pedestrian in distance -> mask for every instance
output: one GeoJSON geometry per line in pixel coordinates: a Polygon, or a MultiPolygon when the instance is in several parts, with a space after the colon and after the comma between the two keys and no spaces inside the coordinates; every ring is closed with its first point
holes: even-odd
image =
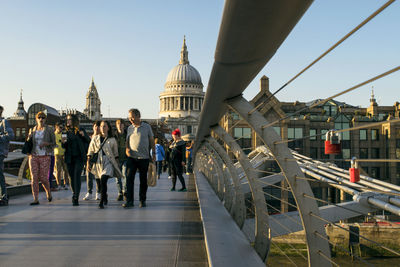
{"type": "Polygon", "coordinates": [[[127,162],[126,149],[126,139],[127,133],[125,125],[125,121],[122,119],[118,119],[116,122],[116,128],[115,135],[114,135],[118,145],[118,150],[120,169],[122,174],[122,178],[116,178],[118,193],[117,201],[121,201],[125,199],[126,201],[126,191],[127,193],[126,184],[126,166],[127,162]]]}
{"type": "Polygon", "coordinates": [[[127,163],[127,201],[123,205],[124,208],[132,208],[134,205],[134,178],[137,171],[139,171],[140,186],[139,189],[139,201],[140,199],[139,208],[146,207],[146,197],[148,185],[147,182],[147,175],[150,158],[150,148],[151,150],[153,163],[155,160],[155,147],[153,133],[150,125],[141,121],[140,111],[137,109],[131,109],[128,116],[131,123],[127,130],[126,149],[126,155],[128,156],[127,163]]]}
{"type": "MultiPolygon", "coordinates": [[[[101,196],[101,191],[100,189],[101,185],[100,176],[96,176],[92,173],[86,171],[86,175],[87,191],[86,195],[83,198],[83,200],[90,200],[92,199],[93,187],[93,183],[94,179],[96,183],[96,193],[95,200],[100,200],[101,196]]],[[[101,134],[100,131],[100,127],[101,121],[95,121],[92,126],[93,132],[91,139],[92,139],[96,136],[101,134]]]]}
{"type": "Polygon", "coordinates": [[[160,179],[160,176],[162,172],[163,162],[165,158],[165,152],[163,146],[159,143],[159,139],[157,138],[155,138],[155,146],[156,162],[157,178],[160,179]]]}
{"type": "Polygon", "coordinates": [[[53,155],[53,151],[56,144],[55,138],[54,131],[51,127],[46,125],[46,115],[43,111],[39,111],[36,115],[36,126],[35,126],[29,130],[28,139],[31,139],[33,144],[31,153],[28,154],[29,158],[29,165],[31,176],[31,185],[33,197],[33,202],[30,203],[30,205],[39,205],[39,180],[41,181],[42,185],[45,190],[48,202],[52,202],[52,196],[50,188],[50,184],[48,178],[49,168],[50,170],[51,156],[53,155]]]}
{"type": "Polygon", "coordinates": [[[14,139],[14,133],[9,123],[6,119],[2,117],[3,110],[4,110],[3,106],[0,106],[0,191],[0,206],[7,206],[8,204],[8,197],[6,183],[4,173],[4,159],[8,156],[9,148],[9,142],[14,139]]]}
{"type": "Polygon", "coordinates": [[[183,170],[185,166],[185,154],[186,146],[185,142],[181,137],[181,133],[179,129],[175,129],[172,133],[173,140],[174,140],[170,146],[170,155],[172,175],[172,186],[171,191],[175,191],[176,189],[176,182],[178,177],[182,186],[178,191],[185,192],[187,191],[185,184],[185,181],[183,177],[183,170]]]}
{"type": "Polygon", "coordinates": [[[85,130],[79,127],[79,118],[74,114],[68,114],[66,123],[67,131],[67,137],[62,138],[63,148],[65,148],[65,162],[66,162],[70,178],[70,182],[72,193],[72,206],[79,206],[79,198],[81,187],[81,175],[83,168],[84,164],[86,160],[87,149],[90,142],[90,139],[85,130]]]}
{"type": "Polygon", "coordinates": [[[100,129],[101,135],[97,135],[91,140],[87,156],[87,171],[94,173],[95,177],[100,177],[101,183],[101,196],[99,206],[100,209],[104,209],[104,205],[108,205],[107,186],[107,182],[109,178],[115,176],[121,178],[122,174],[119,168],[118,157],[118,145],[116,139],[114,138],[112,128],[110,122],[106,121],[102,121],[100,125],[100,129]],[[96,153],[98,153],[97,162],[92,166],[90,166],[90,162],[91,158],[96,153]]]}
{"type": "Polygon", "coordinates": [[[186,148],[186,175],[190,175],[193,171],[192,164],[192,155],[194,142],[193,140],[188,142],[187,141],[186,148]]]}
{"type": "Polygon", "coordinates": [[[172,139],[170,140],[169,140],[166,146],[165,151],[165,163],[168,174],[168,179],[172,179],[172,165],[170,155],[171,155],[171,151],[170,147],[173,142],[173,139],[172,139]]]}
{"type": "Polygon", "coordinates": [[[55,130],[54,134],[55,134],[56,145],[54,149],[55,165],[55,176],[58,187],[59,190],[63,189],[68,190],[67,186],[69,183],[69,178],[68,171],[64,158],[64,154],[65,150],[62,146],[62,138],[63,134],[66,135],[63,132],[63,127],[62,123],[58,122],[55,125],[55,130]]]}

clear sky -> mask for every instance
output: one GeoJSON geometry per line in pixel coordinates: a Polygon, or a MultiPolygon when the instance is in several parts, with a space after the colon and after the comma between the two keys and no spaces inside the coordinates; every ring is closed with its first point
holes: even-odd
{"type": "MultiPolygon", "coordinates": [[[[125,117],[128,109],[133,107],[140,108],[143,118],[157,118],[159,108],[159,94],[163,91],[165,80],[170,69],[177,65],[184,35],[186,35],[190,62],[201,74],[205,91],[211,70],[224,1],[218,0],[115,0],[111,1],[97,0],[0,0],[0,104],[5,107],[4,116],[9,117],[16,110],[21,88],[26,110],[32,103],[41,102],[58,109],[67,107],[84,111],[85,97],[93,75],[102,103],[102,112],[105,117],[125,117]]],[[[316,98],[325,98],[388,70],[400,65],[400,4],[398,0],[379,15],[348,40],[276,96],[282,101],[309,101],[316,98]]],[[[262,75],[269,76],[271,92],[276,90],[378,8],[387,1],[369,0],[316,0],[272,59],[245,91],[245,97],[250,99],[259,91],[259,80],[262,75]]],[[[374,85],[375,95],[379,105],[393,105],[395,101],[400,101],[400,72],[337,99],[353,105],[368,106],[371,89],[374,85]]]]}

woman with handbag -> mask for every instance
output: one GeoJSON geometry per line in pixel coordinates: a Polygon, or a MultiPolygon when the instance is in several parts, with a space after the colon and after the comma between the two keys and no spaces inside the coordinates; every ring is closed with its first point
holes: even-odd
{"type": "Polygon", "coordinates": [[[101,196],[99,206],[100,209],[104,209],[104,205],[107,205],[108,201],[107,194],[107,184],[108,178],[115,176],[122,179],[122,174],[119,168],[118,157],[118,145],[116,140],[113,136],[112,129],[110,122],[106,121],[102,121],[100,125],[100,129],[101,135],[94,136],[90,143],[88,152],[87,157],[87,171],[93,173],[96,177],[100,177],[101,183],[101,196]]]}
{"type": "Polygon", "coordinates": [[[79,197],[81,186],[81,175],[85,161],[87,148],[90,140],[84,129],[79,129],[79,120],[76,114],[68,114],[66,123],[67,133],[67,137],[62,138],[62,145],[65,150],[64,156],[70,178],[70,184],[73,195],[72,198],[72,206],[79,206],[79,197]]]}
{"type": "Polygon", "coordinates": [[[28,140],[32,141],[32,150],[28,153],[29,157],[29,166],[32,178],[31,183],[33,198],[33,202],[30,203],[30,205],[38,205],[39,203],[38,197],[39,193],[39,179],[46,192],[47,198],[50,203],[52,201],[52,197],[48,177],[48,173],[50,168],[50,164],[51,156],[56,143],[53,129],[49,127],[45,124],[46,116],[44,112],[41,111],[36,114],[36,125],[33,129],[31,128],[28,135],[28,140]]]}

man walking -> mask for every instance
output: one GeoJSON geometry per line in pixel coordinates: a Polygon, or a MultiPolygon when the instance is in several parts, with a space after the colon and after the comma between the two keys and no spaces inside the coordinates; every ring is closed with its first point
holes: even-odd
{"type": "Polygon", "coordinates": [[[0,206],[4,206],[8,205],[8,198],[6,184],[4,174],[4,158],[6,158],[8,154],[9,148],[9,142],[14,138],[14,134],[12,129],[6,119],[2,117],[2,114],[4,109],[1,105],[0,108],[0,191],[0,206]]]}
{"type": "Polygon", "coordinates": [[[139,196],[140,203],[139,206],[141,208],[146,206],[147,180],[147,174],[150,157],[150,148],[152,151],[152,160],[155,161],[155,146],[153,133],[150,125],[141,121],[140,111],[137,109],[130,109],[128,117],[131,124],[128,128],[126,142],[126,155],[128,156],[127,163],[127,173],[126,177],[127,187],[127,200],[123,207],[126,208],[133,208],[134,192],[134,179],[137,169],[139,172],[140,183],[139,196]]]}

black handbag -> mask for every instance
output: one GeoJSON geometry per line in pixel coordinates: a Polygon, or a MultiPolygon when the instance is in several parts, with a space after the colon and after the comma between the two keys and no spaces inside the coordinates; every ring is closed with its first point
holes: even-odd
{"type": "Polygon", "coordinates": [[[93,166],[93,165],[97,163],[99,155],[99,153],[101,150],[103,146],[108,138],[106,138],[102,143],[98,151],[96,152],[90,157],[89,162],[89,166],[91,170],[93,166]]]}
{"type": "Polygon", "coordinates": [[[28,138],[25,142],[22,148],[22,151],[20,151],[24,154],[31,154],[33,149],[33,142],[32,138],[28,138]]]}

